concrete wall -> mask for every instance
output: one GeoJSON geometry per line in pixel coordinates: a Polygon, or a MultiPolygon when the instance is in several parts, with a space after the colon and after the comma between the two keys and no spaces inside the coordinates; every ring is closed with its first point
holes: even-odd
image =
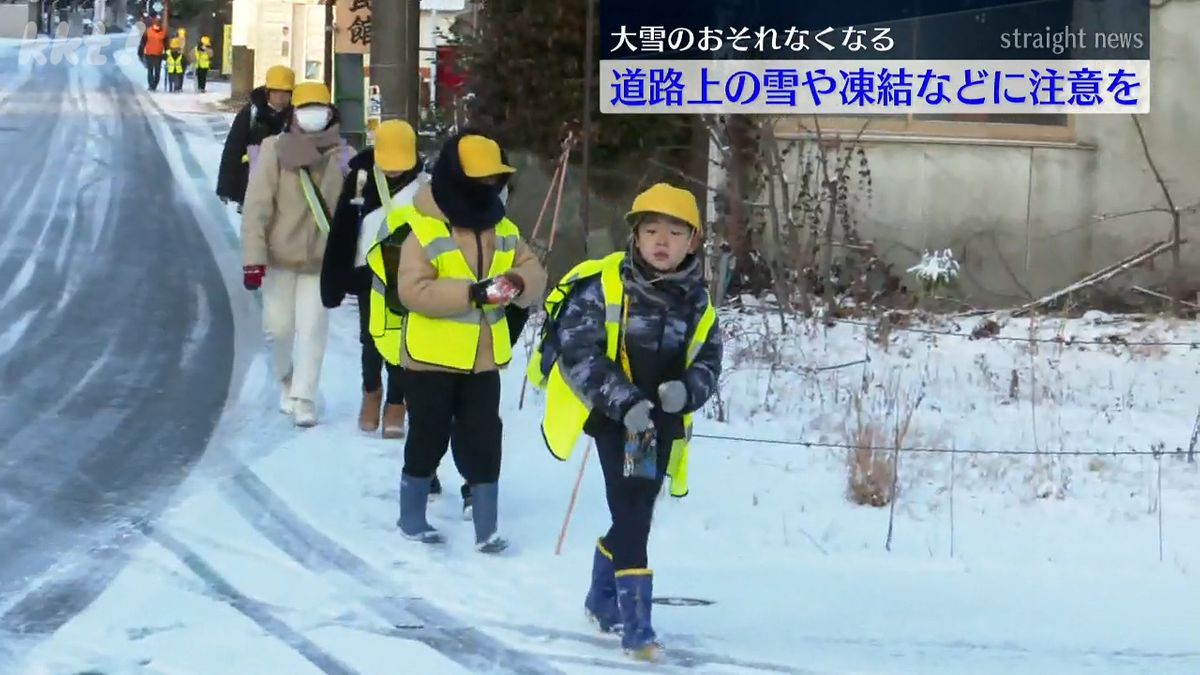
{"type": "Polygon", "coordinates": [[[33,35],[26,35],[27,28],[31,22],[36,23],[37,19],[37,4],[0,4],[0,39],[20,39],[36,37],[33,35]]]}
{"type": "MultiPolygon", "coordinates": [[[[1162,212],[1096,222],[1095,216],[1165,206],[1165,201],[1146,161],[1131,115],[1078,115],[1074,121],[1074,138],[1063,143],[919,137],[867,133],[864,144],[874,182],[871,203],[858,208],[861,235],[879,242],[887,260],[903,268],[918,260],[921,249],[952,248],[964,269],[964,290],[976,303],[1009,304],[1033,295],[1041,295],[1169,236],[1170,217],[1162,212]]],[[[1153,156],[1180,206],[1200,202],[1200,123],[1194,115],[1200,103],[1200,89],[1195,86],[1200,54],[1200,4],[1171,3],[1155,11],[1152,28],[1152,113],[1141,118],[1153,156]]],[[[1132,277],[1147,284],[1162,280],[1169,267],[1169,257],[1163,257],[1156,267],[1132,277]]],[[[1184,246],[1183,258],[1188,271],[1200,270],[1200,241],[1184,246]]],[[[1184,218],[1184,236],[1200,240],[1195,228],[1200,216],[1193,214],[1184,218]]]]}

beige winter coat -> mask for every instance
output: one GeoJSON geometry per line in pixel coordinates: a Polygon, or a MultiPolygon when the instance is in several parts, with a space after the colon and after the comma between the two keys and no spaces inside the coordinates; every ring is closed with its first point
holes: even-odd
{"type": "MultiPolygon", "coordinates": [[[[433,318],[448,317],[463,314],[473,309],[468,296],[471,281],[455,279],[438,279],[436,270],[426,257],[417,237],[408,235],[401,248],[397,279],[397,289],[400,300],[410,311],[433,318]]],[[[527,307],[542,298],[547,282],[547,273],[524,240],[518,240],[512,270],[524,283],[524,291],[513,303],[521,307],[527,307]]],[[[481,319],[481,332],[473,372],[496,371],[491,332],[485,319],[481,319]]],[[[451,227],[451,232],[472,271],[478,269],[478,261],[475,232],[465,228],[451,227]]],[[[430,185],[424,184],[414,196],[414,207],[423,214],[447,222],[446,218],[433,200],[430,185]]],[[[486,270],[490,265],[496,246],[495,230],[488,230],[479,235],[486,270]]],[[[414,361],[404,347],[401,364],[406,368],[421,371],[442,371],[451,370],[414,361]]]]}
{"type": "MultiPolygon", "coordinates": [[[[320,230],[304,196],[299,173],[282,169],[279,163],[277,151],[278,135],[264,140],[248,182],[243,209],[242,231],[243,265],[259,265],[303,273],[320,273],[327,235],[320,230]]],[[[336,146],[323,153],[323,159],[311,168],[314,184],[320,191],[328,208],[335,209],[344,183],[338,156],[340,149],[336,146]]]]}

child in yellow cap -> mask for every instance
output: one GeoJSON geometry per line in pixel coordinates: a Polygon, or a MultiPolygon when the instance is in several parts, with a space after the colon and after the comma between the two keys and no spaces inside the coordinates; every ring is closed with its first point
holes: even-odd
{"type": "Polygon", "coordinates": [[[593,437],[603,472],[612,525],[596,544],[590,586],[584,602],[588,614],[604,632],[621,632],[624,650],[640,659],[655,660],[661,647],[651,621],[652,577],[647,550],[655,499],[668,475],[672,497],[687,495],[687,457],[692,413],[701,408],[715,391],[722,364],[722,338],[702,273],[698,251],[703,232],[696,198],[688,191],[662,182],[639,194],[626,218],[631,229],[628,248],[603,259],[583,262],[563,277],[572,281],[555,289],[546,301],[547,318],[538,357],[530,365],[531,380],[548,390],[541,432],[553,455],[566,461],[583,432],[593,437]]]}
{"type": "Polygon", "coordinates": [[[196,79],[197,91],[200,93],[205,93],[208,73],[212,65],[213,49],[211,45],[211,39],[207,36],[201,36],[199,45],[193,51],[194,72],[196,79]]]}
{"type": "Polygon", "coordinates": [[[169,92],[178,92],[182,91],[184,76],[187,65],[187,60],[182,49],[182,40],[178,37],[170,39],[169,48],[165,56],[169,92]]]}
{"type": "Polygon", "coordinates": [[[321,272],[321,293],[324,306],[331,309],[339,307],[348,293],[356,296],[360,321],[362,380],[362,401],[358,423],[361,431],[372,433],[382,428],[382,438],[394,439],[403,437],[405,417],[405,394],[399,349],[402,320],[388,312],[388,299],[371,293],[376,277],[383,284],[390,278],[394,282],[396,261],[392,260],[390,275],[381,269],[377,277],[368,259],[378,255],[375,265],[382,267],[386,245],[372,253],[372,249],[387,239],[386,216],[395,208],[410,205],[425,164],[417,151],[416,133],[407,121],[396,119],[383,122],[376,130],[374,145],[361,151],[350,160],[349,169],[334,216],[321,272]],[[385,369],[387,373],[386,397],[382,375],[385,369]]]}

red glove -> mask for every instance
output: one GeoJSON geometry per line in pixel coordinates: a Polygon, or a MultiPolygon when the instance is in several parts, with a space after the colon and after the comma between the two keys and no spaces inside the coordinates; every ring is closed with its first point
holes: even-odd
{"type": "Polygon", "coordinates": [[[266,273],[266,267],[262,265],[251,265],[243,267],[244,278],[243,282],[246,289],[252,291],[260,288],[264,277],[266,273]]]}

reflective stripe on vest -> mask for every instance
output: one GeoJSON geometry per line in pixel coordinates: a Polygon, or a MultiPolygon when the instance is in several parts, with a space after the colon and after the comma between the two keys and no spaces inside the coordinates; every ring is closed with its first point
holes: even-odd
{"type": "Polygon", "coordinates": [[[171,74],[183,73],[183,54],[173,55],[169,53],[166,55],[167,65],[167,72],[171,74]]]}
{"type": "MultiPolygon", "coordinates": [[[[499,367],[507,366],[512,357],[509,331],[504,306],[488,305],[481,309],[476,307],[456,316],[432,318],[410,310],[404,322],[404,347],[412,360],[434,366],[466,372],[473,372],[478,351],[482,326],[486,323],[490,328],[494,364],[499,367]]],[[[429,262],[436,270],[439,279],[456,279],[474,282],[478,280],[445,222],[421,214],[413,206],[392,211],[390,217],[409,223],[429,262]]],[[[512,269],[520,236],[517,227],[505,217],[495,228],[495,250],[486,277],[496,277],[512,269]]]]}
{"type": "Polygon", "coordinates": [[[209,69],[211,65],[211,51],[201,48],[196,48],[194,51],[195,67],[201,69],[209,69]]]}
{"type": "MultiPolygon", "coordinates": [[[[577,392],[562,375],[559,362],[555,361],[546,380],[546,404],[541,426],[543,438],[549,450],[556,458],[565,461],[570,457],[591,411],[590,398],[577,392]]],[[[619,353],[622,317],[625,301],[624,285],[620,273],[620,266],[625,254],[617,251],[603,259],[585,261],[569,272],[563,279],[567,280],[600,274],[605,308],[606,357],[616,363],[621,361],[619,353]]],[[[692,433],[692,414],[683,416],[685,435],[672,443],[666,474],[671,478],[670,495],[683,498],[688,492],[688,466],[689,444],[692,433]]],[[[715,324],[716,312],[709,301],[689,341],[684,365],[691,366],[715,324]]]]}
{"type": "Polygon", "coordinates": [[[403,317],[393,312],[388,308],[386,298],[386,270],[382,252],[384,240],[417,213],[411,207],[390,214],[380,225],[375,236],[375,241],[369,250],[366,257],[367,264],[372,272],[372,283],[369,296],[368,331],[379,353],[389,364],[400,365],[401,359],[403,317]]]}
{"type": "Polygon", "coordinates": [[[380,199],[380,204],[387,214],[391,212],[391,194],[389,190],[386,177],[380,168],[376,164],[373,168],[373,175],[376,188],[380,199]]]}
{"type": "Polygon", "coordinates": [[[320,200],[317,196],[317,192],[308,171],[301,169],[299,174],[302,190],[306,201],[319,229],[326,234],[330,232],[330,223],[320,200]]]}

